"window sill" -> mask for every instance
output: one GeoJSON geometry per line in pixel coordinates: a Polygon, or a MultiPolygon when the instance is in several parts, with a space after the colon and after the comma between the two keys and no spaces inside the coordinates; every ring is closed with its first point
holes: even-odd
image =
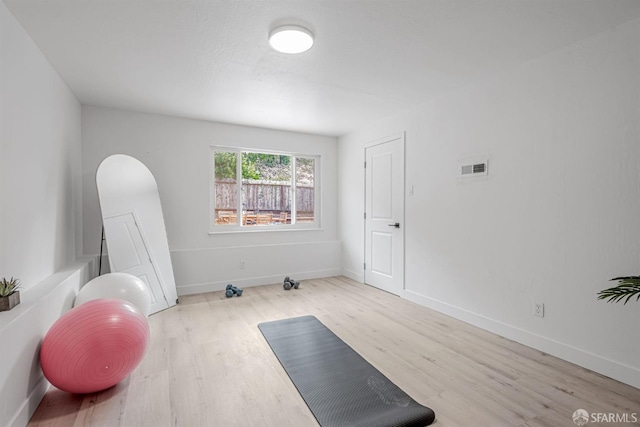
{"type": "Polygon", "coordinates": [[[298,228],[294,227],[280,228],[276,226],[270,227],[263,227],[257,228],[249,227],[245,227],[241,229],[236,228],[228,230],[211,230],[207,233],[210,235],[233,234],[243,234],[260,233],[283,232],[298,232],[305,231],[303,232],[314,231],[324,231],[324,229],[320,227],[300,227],[298,228]]]}

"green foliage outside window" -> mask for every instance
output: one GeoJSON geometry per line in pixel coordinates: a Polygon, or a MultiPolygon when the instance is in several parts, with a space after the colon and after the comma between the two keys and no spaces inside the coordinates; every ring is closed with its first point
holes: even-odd
{"type": "MultiPolygon", "coordinates": [[[[215,164],[215,173],[216,179],[235,179],[236,175],[237,153],[233,152],[216,152],[214,160],[215,164]]],[[[248,153],[244,153],[241,157],[242,161],[242,179],[260,179],[260,174],[256,166],[256,162],[247,156],[248,153]]]]}
{"type": "Polygon", "coordinates": [[[236,153],[230,152],[215,152],[214,163],[215,161],[215,175],[216,179],[236,179],[236,161],[237,157],[236,153]]]}
{"type": "Polygon", "coordinates": [[[243,157],[246,157],[248,162],[255,164],[261,164],[270,167],[277,165],[289,165],[291,161],[290,156],[286,155],[269,154],[261,153],[251,153],[243,153],[243,157]]]}
{"type": "MultiPolygon", "coordinates": [[[[290,173],[291,156],[285,155],[245,152],[241,152],[242,172],[242,179],[259,180],[282,180],[286,181],[290,180],[290,173]]],[[[215,164],[215,175],[216,179],[236,179],[237,152],[215,152],[214,160],[215,164]]]]}

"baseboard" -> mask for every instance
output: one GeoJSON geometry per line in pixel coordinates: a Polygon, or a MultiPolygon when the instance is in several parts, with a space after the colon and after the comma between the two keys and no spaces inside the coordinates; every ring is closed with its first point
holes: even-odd
{"type": "Polygon", "coordinates": [[[348,269],[343,268],[341,274],[344,276],[361,283],[364,283],[364,275],[363,273],[359,273],[348,269]]]}
{"type": "Polygon", "coordinates": [[[470,324],[559,358],[583,367],[634,387],[640,388],[640,370],[636,368],[611,360],[590,352],[556,341],[481,315],[417,293],[406,289],[401,296],[411,301],[463,321],[470,324]]]}
{"type": "Polygon", "coordinates": [[[185,285],[176,287],[179,296],[224,290],[229,282],[240,288],[248,288],[254,286],[264,285],[277,283],[281,283],[286,275],[298,280],[306,280],[341,275],[343,271],[335,269],[299,272],[288,272],[277,275],[262,276],[246,278],[235,280],[185,285]]]}
{"type": "Polygon", "coordinates": [[[31,417],[35,412],[50,386],[49,382],[43,377],[41,377],[31,392],[23,402],[20,408],[12,419],[8,423],[8,427],[23,427],[27,425],[31,417]]]}

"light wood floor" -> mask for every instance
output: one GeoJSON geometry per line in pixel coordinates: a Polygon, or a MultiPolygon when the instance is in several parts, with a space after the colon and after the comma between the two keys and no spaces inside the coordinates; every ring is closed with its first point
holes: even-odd
{"type": "Polygon", "coordinates": [[[640,390],[634,388],[535,350],[510,341],[392,295],[342,277],[304,281],[298,290],[283,291],[281,284],[247,288],[242,297],[225,298],[223,291],[182,297],[180,305],[149,317],[152,337],[148,352],[140,366],[122,383],[104,392],[83,396],[71,395],[53,388],[47,393],[28,426],[148,426],[153,427],[176,426],[291,426],[300,427],[318,425],[257,328],[259,322],[309,314],[314,315],[355,350],[417,401],[432,408],[436,414],[436,427],[573,426],[572,413],[580,407],[590,412],[640,413],[640,390]]]}

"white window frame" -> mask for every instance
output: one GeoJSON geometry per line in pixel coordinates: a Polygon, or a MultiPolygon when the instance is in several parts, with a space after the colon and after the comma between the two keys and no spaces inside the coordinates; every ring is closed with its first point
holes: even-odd
{"type": "Polygon", "coordinates": [[[209,195],[210,199],[209,208],[209,234],[267,232],[305,230],[321,230],[321,155],[249,148],[212,145],[210,149],[210,186],[209,195]],[[241,156],[242,152],[290,156],[291,160],[292,183],[291,188],[291,224],[258,226],[254,225],[243,226],[241,220],[242,216],[238,213],[238,224],[216,224],[215,152],[235,152],[237,156],[236,169],[237,212],[242,213],[242,165],[241,156]],[[314,222],[296,223],[297,214],[296,197],[296,166],[297,158],[314,159],[314,222]]]}

